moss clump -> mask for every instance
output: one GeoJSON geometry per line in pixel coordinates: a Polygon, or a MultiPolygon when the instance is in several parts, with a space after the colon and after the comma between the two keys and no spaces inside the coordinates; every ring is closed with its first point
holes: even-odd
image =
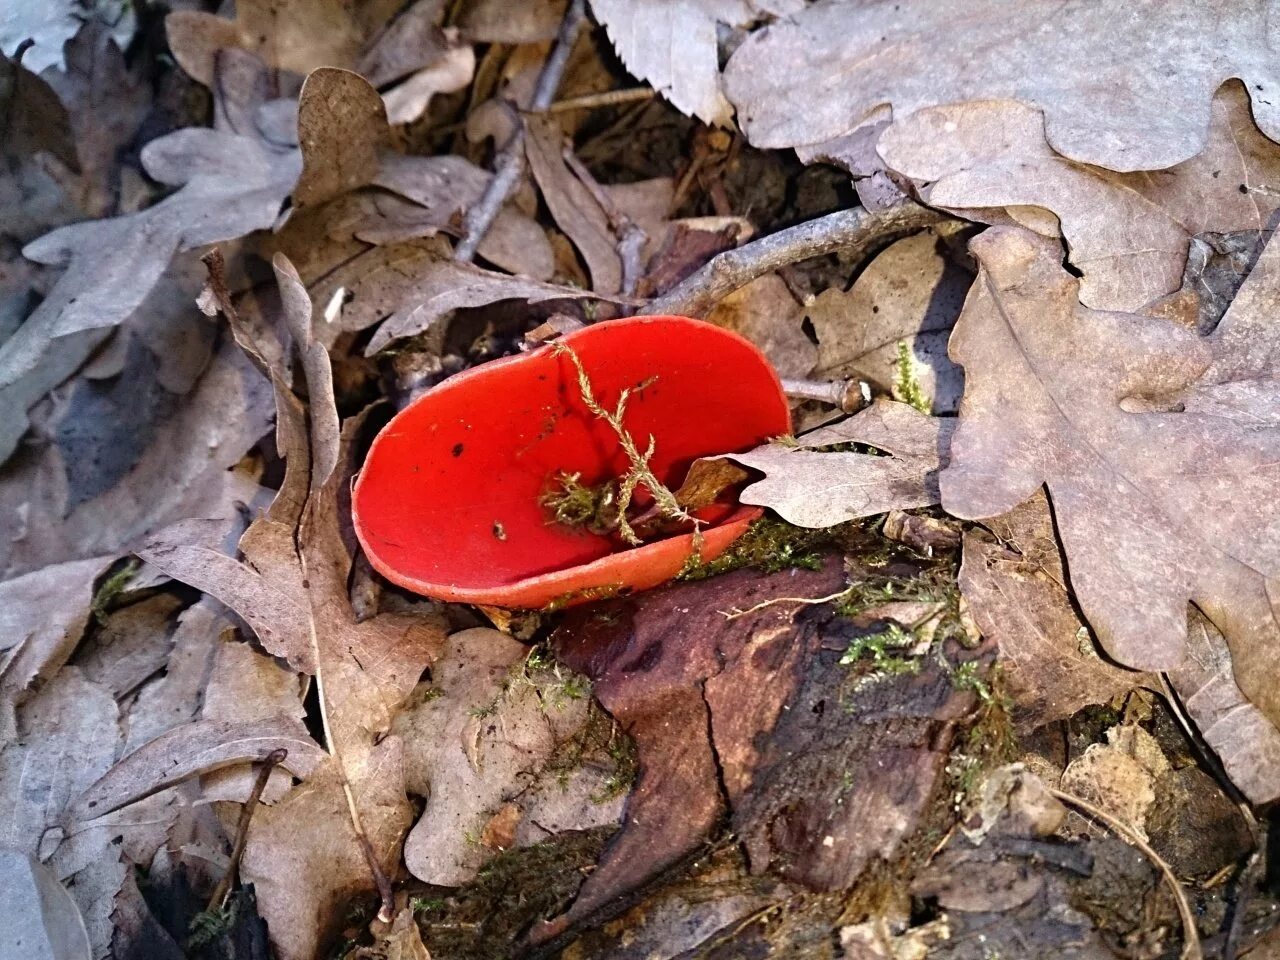
{"type": "Polygon", "coordinates": [[[715,560],[703,561],[696,556],[677,577],[683,580],[697,580],[725,573],[745,567],[752,567],[768,574],[791,568],[818,569],[822,563],[820,548],[836,539],[840,529],[812,530],[795,526],[767,516],[754,521],[743,535],[715,560]]]}
{"type": "Polygon", "coordinates": [[[585,529],[596,534],[605,535],[617,529],[620,521],[618,506],[618,489],[616,481],[608,480],[593,486],[581,482],[581,474],[560,471],[552,479],[550,484],[539,497],[539,504],[551,514],[551,522],[576,529],[585,529]]]}
{"type": "Polygon", "coordinates": [[[900,341],[897,346],[894,377],[891,393],[894,399],[907,403],[922,413],[929,414],[931,410],[931,401],[925,394],[918,380],[910,348],[906,341],[900,341]]]}
{"type": "Polygon", "coordinates": [[[102,581],[95,592],[91,604],[92,613],[99,624],[104,626],[108,615],[116,606],[118,601],[140,568],[140,561],[135,558],[131,558],[114,568],[102,581]]]}

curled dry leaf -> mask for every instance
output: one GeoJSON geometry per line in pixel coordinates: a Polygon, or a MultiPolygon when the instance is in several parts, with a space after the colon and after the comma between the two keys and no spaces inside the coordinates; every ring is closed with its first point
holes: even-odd
{"type": "Polygon", "coordinates": [[[764,473],[766,477],[746,487],[739,498],[742,503],[770,507],[790,523],[815,529],[889,511],[938,503],[937,472],[945,461],[953,427],[952,421],[927,417],[905,403],[881,400],[848,420],[801,435],[794,446],[776,441],[744,454],[728,454],[733,461],[764,473]],[[821,447],[852,443],[864,444],[888,454],[821,451],[821,447]]]}
{"type": "Polygon", "coordinates": [[[302,780],[310,775],[326,756],[310,736],[302,723],[294,718],[279,716],[265,720],[241,721],[197,720],[174,728],[149,742],[117,763],[77,799],[70,812],[76,819],[87,820],[102,816],[197,774],[215,771],[235,764],[256,762],[278,748],[289,751],[283,765],[302,780]]]}
{"type": "MultiPolygon", "coordinates": [[[[1165,171],[1124,174],[1073,162],[1053,151],[1045,136],[1044,117],[1037,109],[1009,99],[928,108],[897,122],[880,137],[879,149],[888,166],[921,184],[921,196],[932,205],[959,211],[975,219],[990,219],[989,208],[1041,207],[1056,217],[1060,228],[1051,226],[1050,235],[1062,234],[1070,248],[1070,261],[1082,272],[1081,301],[1095,309],[1134,310],[1179,288],[1191,237],[1199,233],[1263,229],[1280,202],[1280,146],[1259,133],[1251,113],[1249,95],[1239,80],[1225,83],[1213,100],[1207,144],[1203,152],[1165,171]]],[[[996,217],[1021,214],[1015,209],[996,217]]]]}
{"type": "Polygon", "coordinates": [[[304,83],[298,99],[298,137],[303,159],[303,167],[292,192],[296,207],[316,205],[372,182],[379,170],[381,155],[391,148],[391,134],[384,105],[375,88],[354,72],[325,66],[312,72],[304,83]]]}
{"type": "Polygon", "coordinates": [[[530,169],[555,220],[574,243],[586,263],[595,291],[604,294],[615,294],[620,290],[622,265],[608,215],[589,189],[570,170],[562,154],[565,139],[558,120],[553,116],[535,116],[527,119],[526,153],[530,169]]]}
{"type": "Polygon", "coordinates": [[[1246,699],[1233,675],[1230,651],[1223,636],[1204,616],[1193,610],[1188,627],[1188,654],[1181,664],[1168,674],[1168,678],[1205,741],[1218,756],[1227,774],[1251,802],[1261,804],[1280,798],[1280,733],[1273,721],[1246,699]]]}
{"type": "Polygon", "coordinates": [[[1269,675],[1280,633],[1268,594],[1268,582],[1280,572],[1274,491],[1278,441],[1273,424],[1275,377],[1266,359],[1275,331],[1250,312],[1271,299],[1280,271],[1256,268],[1212,341],[1164,320],[1089,310],[1077,302],[1078,281],[1062,269],[1058,244],[1019,228],[993,228],[970,244],[983,267],[952,337],[951,356],[965,367],[967,391],[941,484],[943,506],[956,516],[975,519],[1006,512],[1047,482],[1070,572],[1072,590],[1104,648],[1124,665],[1146,670],[1174,670],[1186,657],[1186,605],[1190,599],[1221,629],[1230,644],[1236,679],[1246,696],[1271,718],[1280,718],[1280,699],[1269,675]],[[1166,412],[1171,404],[1150,401],[1189,387],[1184,412],[1166,412]],[[1236,342],[1235,332],[1258,330],[1260,341],[1236,342]],[[1196,407],[1217,402],[1209,413],[1196,407]]]}
{"type": "Polygon", "coordinates": [[[1275,67],[1275,39],[1267,26],[1275,11],[1265,2],[1229,18],[1197,0],[1169,0],[1117,6],[1082,1],[1032,0],[1013,9],[999,0],[974,3],[961,21],[947,4],[896,4],[891,0],[862,4],[818,3],[748,38],[731,57],[725,72],[725,89],[750,140],[763,148],[822,143],[850,132],[886,103],[898,119],[940,104],[1015,98],[1044,112],[1048,141],[1058,153],[1075,160],[1121,171],[1162,169],[1184,161],[1203,150],[1210,114],[1209,93],[1230,77],[1242,77],[1250,88],[1254,115],[1265,134],[1280,140],[1280,108],[1273,94],[1280,86],[1275,67]],[[1071,30],[1045,29],[1047,23],[1071,23],[1071,30]]]}
{"type": "Polygon", "coordinates": [[[243,878],[254,883],[276,950],[287,960],[307,959],[341,921],[337,908],[373,885],[372,860],[385,877],[399,859],[400,844],[413,816],[405,794],[401,739],[388,733],[393,714],[435,655],[444,634],[436,620],[388,613],[357,623],[346,588],[353,552],[345,537],[340,502],[352,471],[352,439],[364,418],[354,418],[339,435],[328,356],[312,335],[312,305],[292,265],[279,255],[274,264],[289,333],[301,356],[311,407],[309,423],[302,403],[287,385],[283,368],[265,360],[282,352],[260,343],[230,305],[219,258],[211,258],[211,298],[228,318],[238,342],[270,375],[277,399],[277,445],[286,460],[286,475],[274,503],[240,538],[243,564],[192,543],[188,530],[169,531],[139,553],[227,604],[253,624],[264,646],[315,675],[329,754],[307,781],[274,806],[255,814],[242,865],[243,878]],[[297,823],[308,823],[310,843],[297,844],[297,823]]]}

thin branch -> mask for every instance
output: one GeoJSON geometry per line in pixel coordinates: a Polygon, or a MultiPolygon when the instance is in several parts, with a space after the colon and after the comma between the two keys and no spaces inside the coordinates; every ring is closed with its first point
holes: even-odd
{"type": "Polygon", "coordinates": [[[718,255],[692,275],[640,311],[642,315],[676,314],[697,317],[705,315],[724,297],[754,280],[781,267],[842,249],[858,257],[864,256],[889,237],[921,229],[948,219],[942,214],[909,201],[886,210],[870,211],[860,208],[840,211],[779,231],[718,255]]]}
{"type": "Polygon", "coordinates": [[[226,871],[210,897],[206,911],[211,912],[221,910],[230,891],[246,846],[249,825],[270,777],[272,770],[287,758],[288,752],[285,748],[278,748],[265,756],[258,767],[258,774],[247,800],[242,807],[237,825],[233,848],[229,864],[226,871]]]}
{"type": "Polygon", "coordinates": [[[827,596],[814,598],[794,597],[782,597],[764,601],[746,609],[735,608],[729,611],[717,611],[728,620],[733,620],[771,606],[786,603],[801,605],[817,605],[839,600],[849,595],[852,588],[845,589],[827,596]]]}
{"type": "Polygon", "coordinates": [[[1204,960],[1195,919],[1185,893],[1173,870],[1135,830],[1117,818],[1087,800],[1052,787],[1048,787],[1048,792],[1060,801],[1072,806],[1101,822],[1122,838],[1140,850],[1162,874],[1174,898],[1184,929],[1184,945],[1180,960],[1204,960]]]}
{"type": "Polygon", "coordinates": [[[786,378],[781,378],[781,385],[786,396],[792,399],[817,401],[838,407],[842,412],[852,414],[866,407],[871,402],[871,392],[868,384],[856,379],[832,381],[814,381],[786,378]]]}
{"type": "MultiPolygon", "coordinates": [[[[525,161],[524,153],[526,133],[522,120],[495,163],[495,173],[480,200],[467,210],[463,223],[463,235],[454,253],[455,262],[472,262],[480,244],[522,175],[525,161]]],[[[530,109],[534,113],[544,112],[549,108],[560,83],[579,30],[585,16],[585,0],[572,0],[562,21],[555,45],[539,75],[530,109]]]]}
{"type": "Polygon", "coordinates": [[[577,110],[585,110],[650,100],[656,96],[656,92],[650,87],[636,87],[609,91],[570,98],[553,103],[547,108],[547,112],[552,114],[577,110]]]}

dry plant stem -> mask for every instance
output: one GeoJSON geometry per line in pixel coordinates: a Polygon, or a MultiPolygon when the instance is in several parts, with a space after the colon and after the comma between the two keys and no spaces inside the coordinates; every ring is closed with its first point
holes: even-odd
{"type": "Polygon", "coordinates": [[[728,620],[733,620],[771,606],[786,603],[791,603],[801,605],[816,605],[839,600],[850,593],[850,587],[827,596],[815,598],[791,597],[776,598],[762,602],[746,609],[735,609],[728,611],[718,611],[728,620]]]}
{"type": "MultiPolygon", "coordinates": [[[[328,750],[336,765],[353,829],[369,868],[380,898],[379,920],[390,923],[394,917],[394,896],[390,881],[383,870],[365,830],[340,746],[332,732],[323,674],[320,668],[321,654],[315,621],[314,610],[308,609],[308,628],[316,665],[315,678],[323,732],[328,750]]],[[[310,582],[310,577],[306,556],[300,545],[295,544],[304,582],[310,582]]]]}
{"type": "MultiPolygon", "coordinates": [[[[503,149],[495,166],[495,173],[480,200],[468,210],[463,222],[463,235],[454,253],[454,261],[472,262],[481,242],[523,173],[526,132],[522,121],[503,149]]],[[[563,18],[554,47],[539,75],[530,107],[531,112],[544,112],[549,108],[560,83],[579,30],[585,16],[585,0],[572,0],[563,18]]]]}
{"type": "Polygon", "coordinates": [[[577,110],[586,110],[650,100],[656,96],[655,90],[647,87],[639,87],[616,90],[570,98],[553,103],[547,108],[547,112],[552,114],[577,110]]]}
{"type": "Polygon", "coordinates": [[[633,221],[620,210],[569,146],[565,146],[563,157],[568,167],[589,191],[605,213],[617,239],[617,247],[622,269],[621,293],[625,296],[632,296],[640,279],[642,268],[640,260],[647,238],[645,232],[633,221]]]}
{"type": "Polygon", "coordinates": [[[282,747],[266,755],[258,767],[258,773],[248,798],[243,806],[238,820],[232,853],[227,869],[210,897],[206,910],[210,912],[221,910],[230,891],[246,846],[249,825],[270,777],[272,770],[287,758],[288,751],[282,747]]]}
{"type": "Polygon", "coordinates": [[[1161,872],[1174,898],[1184,929],[1184,945],[1180,960],[1203,960],[1203,954],[1194,917],[1184,891],[1172,869],[1131,827],[1087,800],[1048,786],[1049,793],[1060,801],[1074,807],[1104,824],[1123,839],[1140,850],[1161,872]]]}
{"type": "Polygon", "coordinates": [[[672,314],[702,317],[724,297],[754,280],[781,267],[842,249],[859,258],[890,236],[925,228],[948,218],[941,213],[908,201],[884,211],[870,211],[860,208],[840,211],[779,231],[718,255],[699,270],[640,311],[643,316],[672,314]]]}

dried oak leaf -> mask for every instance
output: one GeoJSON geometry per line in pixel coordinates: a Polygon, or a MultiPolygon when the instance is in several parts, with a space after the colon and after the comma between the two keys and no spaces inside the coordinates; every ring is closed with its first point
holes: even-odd
{"type": "Polygon", "coordinates": [[[119,189],[120,152],[133,141],[151,105],[152,97],[149,86],[136,73],[128,71],[123,53],[104,24],[87,20],[65,46],[65,72],[54,68],[46,69],[41,76],[57,93],[67,111],[76,146],[82,180],[81,207],[87,216],[102,216],[116,202],[119,189]]]}
{"type": "Polygon", "coordinates": [[[0,436],[0,460],[8,457],[27,426],[24,414],[47,391],[78,369],[111,328],[126,322],[142,304],[177,252],[237,237],[271,226],[301,167],[297,151],[276,149],[257,139],[190,127],[150,142],[141,155],[150,177],[182,189],[140,213],[104,220],[83,222],[60,228],[25,246],[24,255],[40,263],[68,267],[47,297],[0,349],[0,402],[13,412],[0,436]]]}
{"type": "Polygon", "coordinates": [[[763,276],[722,298],[704,318],[709,322],[738,333],[755,343],[768,358],[780,377],[806,378],[811,373],[818,356],[818,350],[802,329],[804,311],[780,276],[775,273],[763,276]]]}
{"type": "Polygon", "coordinates": [[[1071,161],[1048,146],[1042,112],[1010,99],[957,104],[922,110],[893,124],[879,139],[879,150],[890,168],[918,182],[922,196],[932,205],[959,211],[974,219],[1001,220],[1011,215],[1029,225],[1021,208],[1040,207],[1052,214],[1045,233],[1066,238],[1072,264],[1082,272],[1081,302],[1097,309],[1134,310],[1179,288],[1191,237],[1199,233],[1263,229],[1280,202],[1280,146],[1259,132],[1251,115],[1249,95],[1239,80],[1225,83],[1212,101],[1207,144],[1196,156],[1160,172],[1120,173],[1071,161]]]}
{"type": "Polygon", "coordinates": [[[236,18],[231,20],[195,10],[179,10],[165,17],[167,40],[175,59],[190,76],[213,89],[218,51],[234,47],[253,53],[267,65],[304,75],[321,66],[353,67],[367,37],[393,14],[402,4],[385,0],[355,5],[338,0],[242,0],[236,6],[236,18]]]}
{"type": "Polygon", "coordinates": [[[721,89],[718,53],[718,23],[738,27],[747,26],[763,14],[792,15],[802,6],[791,0],[592,0],[592,13],[605,28],[626,68],[669,100],[677,109],[706,123],[724,126],[731,122],[733,109],[721,89]]]}
{"type": "Polygon", "coordinates": [[[1079,0],[1032,0],[1012,8],[998,0],[984,0],[969,7],[961,20],[948,3],[899,4],[892,0],[866,3],[819,2],[747,38],[730,59],[724,77],[726,91],[750,140],[759,147],[782,147],[821,143],[851,132],[883,104],[891,105],[895,117],[904,118],[923,108],[968,101],[1015,99],[1044,112],[1048,140],[1057,152],[1073,160],[1122,171],[1165,169],[1202,151],[1210,120],[1209,92],[1231,77],[1243,77],[1249,88],[1255,116],[1264,133],[1280,140],[1275,34],[1267,28],[1276,11],[1268,1],[1225,18],[1216,7],[1191,0],[1116,5],[1079,0]],[[1070,29],[1051,29],[1051,24],[1070,24],[1070,29]]]}
{"type": "Polygon", "coordinates": [[[1280,729],[1255,706],[1246,699],[1233,675],[1231,657],[1224,637],[1204,616],[1193,610],[1188,627],[1188,654],[1182,663],[1168,673],[1168,678],[1205,741],[1217,754],[1232,782],[1255,804],[1270,802],[1280,796],[1280,729]]]}
{"type": "Polygon", "coordinates": [[[1223,631],[1231,648],[1237,682],[1247,697],[1272,719],[1280,718],[1280,693],[1269,679],[1280,632],[1268,594],[1269,583],[1280,571],[1273,491],[1276,480],[1275,381],[1265,362],[1248,369],[1247,356],[1262,357],[1274,341],[1274,329],[1247,311],[1266,297],[1244,297],[1252,286],[1274,294],[1278,271],[1255,271],[1211,342],[1166,320],[1090,310],[1078,303],[1078,281],[1062,268],[1059,244],[1023,229],[992,228],[970,244],[982,268],[951,339],[951,357],[965,367],[967,387],[948,465],[941,474],[942,504],[953,515],[976,520],[1007,512],[1047,482],[1077,601],[1103,646],[1118,662],[1141,670],[1175,670],[1186,656],[1186,604],[1191,600],[1223,631]],[[1222,379],[1187,392],[1184,413],[1157,399],[1193,385],[1209,368],[1217,351],[1222,379]],[[1257,329],[1262,342],[1236,349],[1232,333],[1257,329]]]}
{"type": "Polygon", "coordinates": [[[608,770],[575,761],[573,770],[556,769],[552,761],[573,749],[573,742],[584,735],[590,707],[585,692],[567,689],[565,679],[548,670],[533,670],[524,663],[530,648],[495,629],[477,628],[451,634],[446,653],[432,667],[432,681],[419,700],[399,715],[392,730],[404,740],[406,778],[411,791],[427,798],[422,815],[405,842],[405,863],[412,875],[434,885],[459,886],[472,880],[495,851],[482,840],[496,830],[492,819],[516,817],[502,829],[519,845],[552,832],[587,829],[617,822],[623,797],[591,802],[606,795],[608,770]],[[578,796],[582,801],[571,811],[554,811],[555,794],[578,796]],[[547,830],[519,831],[519,823],[525,819],[544,825],[547,830]],[[549,789],[539,790],[539,781],[548,781],[549,789]]]}
{"type": "Polygon", "coordinates": [[[353,439],[364,418],[352,419],[340,435],[328,355],[313,336],[311,301],[289,261],[277,255],[275,266],[287,327],[300,356],[310,398],[310,415],[285,381],[285,368],[265,361],[281,351],[260,345],[232,308],[216,260],[212,260],[211,300],[227,315],[238,343],[270,374],[277,399],[277,445],[287,461],[285,478],[272,506],[241,537],[242,563],[192,543],[189,525],[169,529],[138,552],[150,563],[227,603],[251,624],[265,648],[315,676],[329,754],[308,781],[254,816],[242,867],[244,879],[254,883],[276,950],[287,960],[307,959],[342,920],[338,908],[373,884],[368,864],[352,823],[353,806],[382,871],[393,872],[413,813],[405,793],[402,740],[388,733],[393,716],[443,642],[442,626],[430,618],[385,614],[357,623],[346,588],[354,551],[343,521],[347,509],[342,503],[353,467],[353,439]],[[298,844],[297,823],[308,823],[308,843],[298,844]]]}
{"type": "Polygon", "coordinates": [[[746,487],[739,498],[742,503],[770,507],[791,524],[815,529],[894,510],[938,503],[937,473],[945,457],[954,425],[951,420],[927,417],[906,404],[882,399],[850,419],[800,435],[795,446],[774,441],[746,453],[727,455],[731,460],[764,473],[766,477],[746,487]],[[820,450],[827,445],[862,443],[886,454],[820,450]]]}
{"type": "Polygon", "coordinates": [[[822,292],[804,311],[818,337],[816,378],[825,380],[855,377],[864,380],[886,395],[892,391],[899,370],[898,344],[908,344],[914,374],[934,413],[954,413],[963,390],[963,372],[946,357],[946,343],[972,280],[972,273],[947,253],[941,229],[930,229],[892,244],[872,260],[847,291],[834,286],[822,292]]]}
{"type": "Polygon", "coordinates": [[[1049,504],[1042,492],[1003,516],[986,522],[1001,542],[991,542],[971,532],[965,534],[958,584],[982,635],[996,641],[1019,723],[1028,730],[1069,717],[1086,705],[1104,702],[1139,685],[1153,685],[1153,678],[1114,665],[1097,654],[1087,628],[1074,611],[1067,588],[1066,575],[1054,534],[1049,504]]]}

